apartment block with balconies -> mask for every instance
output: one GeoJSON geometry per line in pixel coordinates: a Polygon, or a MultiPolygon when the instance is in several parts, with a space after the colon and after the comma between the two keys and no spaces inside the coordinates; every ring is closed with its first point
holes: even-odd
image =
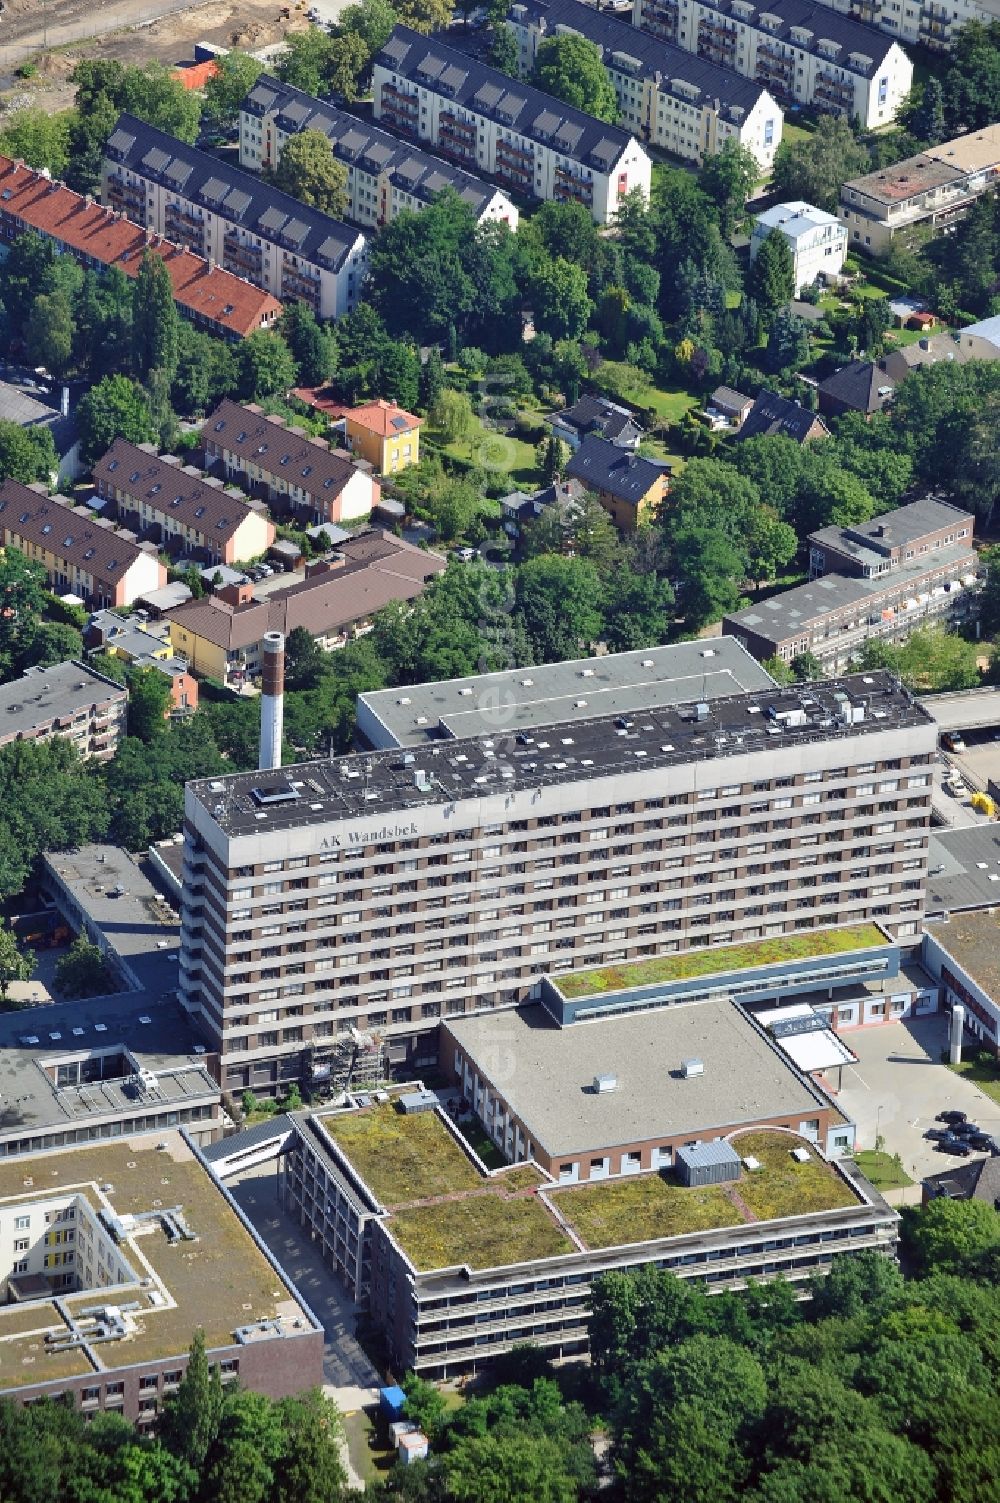
{"type": "Polygon", "coordinates": [[[274,188],[254,176],[182,142],[126,113],[122,115],[107,144],[102,173],[102,200],[109,205],[118,205],[151,231],[177,241],[224,269],[285,301],[294,299],[306,302],[322,319],[334,319],[350,311],[359,297],[367,260],[366,239],[360,232],[274,188]]]}
{"type": "Polygon", "coordinates": [[[637,137],[627,129],[604,123],[441,43],[398,25],[373,64],[373,116],[414,140],[425,141],[465,169],[490,174],[507,187],[539,200],[582,202],[599,224],[611,223],[621,200],[634,189],[649,197],[652,164],[637,137]]]}
{"type": "Polygon", "coordinates": [[[762,84],[783,105],[810,105],[823,111],[851,116],[867,129],[891,123],[912,82],[912,63],[899,44],[873,28],[809,0],[772,0],[766,5],[747,0],[688,0],[678,7],[672,0],[634,0],[633,23],[657,37],[762,84]]]}

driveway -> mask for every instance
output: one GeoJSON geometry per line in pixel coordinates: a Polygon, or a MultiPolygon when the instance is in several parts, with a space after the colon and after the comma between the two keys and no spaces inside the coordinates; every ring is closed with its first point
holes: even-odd
{"type": "Polygon", "coordinates": [[[874,1148],[876,1134],[883,1136],[887,1153],[899,1153],[905,1170],[915,1179],[941,1171],[954,1161],[922,1136],[941,1110],[957,1107],[992,1134],[1000,1133],[1000,1108],[973,1083],[949,1070],[940,1058],[947,1041],[947,1020],[942,1014],[850,1031],[844,1037],[859,1058],[857,1065],[845,1069],[838,1103],[857,1122],[859,1148],[874,1148]]]}
{"type": "Polygon", "coordinates": [[[276,1187],[276,1169],[273,1160],[226,1181],[226,1186],[291,1279],[295,1287],[323,1325],[326,1337],[324,1361],[324,1378],[343,1412],[358,1408],[371,1399],[361,1397],[383,1381],[355,1337],[354,1332],[358,1309],[298,1223],[280,1207],[276,1187]]]}

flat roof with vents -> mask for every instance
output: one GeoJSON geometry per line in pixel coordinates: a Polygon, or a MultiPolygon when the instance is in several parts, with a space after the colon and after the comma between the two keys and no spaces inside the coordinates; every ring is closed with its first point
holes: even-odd
{"type": "Polygon", "coordinates": [[[372,746],[420,745],[441,737],[456,738],[498,730],[497,705],[506,706],[501,728],[514,731],[608,713],[619,713],[743,691],[766,690],[774,685],[766,671],[733,637],[725,637],[706,642],[692,642],[533,667],[530,673],[517,669],[430,684],[408,686],[404,709],[395,690],[376,691],[359,696],[359,730],[372,746]],[[576,704],[586,697],[586,707],[576,704]]]}

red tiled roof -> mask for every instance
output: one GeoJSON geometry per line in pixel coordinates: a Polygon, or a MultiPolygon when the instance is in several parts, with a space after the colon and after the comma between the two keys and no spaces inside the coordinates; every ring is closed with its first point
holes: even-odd
{"type": "Polygon", "coordinates": [[[0,222],[13,224],[18,229],[31,228],[105,266],[117,265],[129,276],[136,277],[146,248],[162,258],[170,277],[175,301],[184,309],[232,333],[244,337],[281,313],[281,304],[273,296],[163,238],[151,234],[129,220],[81,196],[28,167],[0,154],[0,222]]]}
{"type": "Polygon", "coordinates": [[[85,509],[75,509],[61,499],[7,478],[0,486],[0,539],[6,533],[18,544],[25,542],[38,546],[70,566],[76,565],[85,572],[107,581],[118,582],[141,555],[150,554],[155,560],[156,552],[151,544],[140,544],[135,536],[97,520],[85,509]]]}
{"type": "Polygon", "coordinates": [[[394,404],[380,399],[350,409],[347,414],[348,420],[384,438],[394,437],[404,432],[411,431],[421,426],[422,420],[394,404]]]}
{"type": "Polygon", "coordinates": [[[186,90],[198,90],[204,88],[208,81],[219,73],[219,63],[213,59],[187,66],[177,67],[172,70],[172,77],[180,81],[186,90]]]}
{"type": "Polygon", "coordinates": [[[324,386],[308,387],[294,387],[291,393],[316,411],[321,412],[332,420],[340,419],[352,410],[349,406],[330,396],[322,395],[328,389],[324,386]]]}

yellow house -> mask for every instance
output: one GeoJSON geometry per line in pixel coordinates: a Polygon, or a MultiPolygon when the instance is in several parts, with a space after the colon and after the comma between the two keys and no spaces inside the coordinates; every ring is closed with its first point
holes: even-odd
{"type": "Polygon", "coordinates": [[[419,432],[422,420],[390,402],[378,400],[348,410],[345,419],[347,445],[354,454],[370,463],[379,474],[389,475],[419,461],[419,432]]]}

